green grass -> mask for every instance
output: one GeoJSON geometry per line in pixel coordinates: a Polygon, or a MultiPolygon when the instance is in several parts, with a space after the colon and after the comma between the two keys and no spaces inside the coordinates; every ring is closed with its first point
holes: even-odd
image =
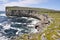
{"type": "Polygon", "coordinates": [[[57,40],[55,39],[60,38],[60,35],[58,35],[57,31],[60,30],[60,13],[49,13],[47,14],[53,18],[53,23],[49,26],[48,27],[43,33],[45,33],[45,38],[46,36],[47,40],[57,40]],[[51,36],[56,35],[56,37],[55,38],[51,36]]]}

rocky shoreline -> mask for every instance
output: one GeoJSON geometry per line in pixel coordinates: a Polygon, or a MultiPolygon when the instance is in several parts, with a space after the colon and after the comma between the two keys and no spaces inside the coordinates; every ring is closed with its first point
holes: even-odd
{"type": "MultiPolygon", "coordinates": [[[[47,28],[52,22],[53,19],[46,14],[42,14],[40,15],[40,20],[36,24],[33,24],[34,26],[31,26],[31,24],[27,23],[27,25],[30,25],[30,26],[27,26],[27,28],[32,28],[32,30],[29,32],[27,34],[31,35],[30,34],[34,34],[34,33],[42,33],[44,31],[44,28],[47,28]]],[[[19,35],[16,36],[15,37],[12,37],[12,39],[11,40],[15,40],[16,38],[19,37],[19,35]]],[[[20,36],[21,36],[21,35],[20,36]]]]}
{"type": "Polygon", "coordinates": [[[28,9],[30,10],[26,9],[21,9],[21,7],[18,11],[18,8],[15,8],[15,10],[11,9],[10,11],[9,7],[7,8],[6,9],[6,13],[7,17],[11,18],[13,20],[9,20],[11,21],[11,26],[15,28],[19,28],[19,29],[22,28],[27,30],[23,30],[16,33],[18,35],[12,38],[14,39],[18,36],[21,36],[20,32],[21,33],[22,31],[22,34],[29,34],[38,33],[42,33],[44,30],[44,28],[47,28],[51,23],[53,19],[47,14],[41,14],[36,10],[31,9],[33,10],[28,9]],[[22,19],[20,18],[23,17],[22,19]],[[19,22],[18,24],[16,23],[19,22]],[[25,20],[24,18],[25,16],[25,20]],[[21,23],[20,24],[20,22],[21,22],[21,23]],[[15,26],[16,26],[17,27],[15,27],[15,26]]]}

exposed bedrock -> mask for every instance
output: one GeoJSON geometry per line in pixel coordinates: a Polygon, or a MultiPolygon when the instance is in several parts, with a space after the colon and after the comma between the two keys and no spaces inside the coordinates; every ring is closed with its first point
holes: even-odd
{"type": "Polygon", "coordinates": [[[38,33],[40,30],[40,33],[43,29],[44,28],[51,23],[52,19],[51,17],[50,17],[46,14],[39,14],[37,11],[33,10],[12,10],[9,12],[8,10],[6,14],[8,17],[13,17],[11,18],[18,17],[27,17],[31,18],[29,17],[34,18],[39,20],[39,22],[35,24],[35,26],[31,27],[36,29],[35,32],[37,29],[38,33]]]}

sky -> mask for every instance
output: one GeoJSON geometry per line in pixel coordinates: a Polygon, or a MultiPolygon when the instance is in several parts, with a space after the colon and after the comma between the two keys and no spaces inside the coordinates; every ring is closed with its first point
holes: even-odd
{"type": "Polygon", "coordinates": [[[60,0],[0,0],[0,11],[5,11],[5,7],[8,6],[15,6],[26,7],[30,7],[41,8],[45,8],[49,9],[60,10],[60,0]]]}

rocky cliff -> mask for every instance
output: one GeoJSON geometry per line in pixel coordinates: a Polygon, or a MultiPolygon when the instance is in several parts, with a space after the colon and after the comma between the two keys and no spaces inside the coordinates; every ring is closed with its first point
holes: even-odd
{"type": "Polygon", "coordinates": [[[45,26],[50,24],[52,19],[46,14],[39,14],[39,11],[35,10],[31,8],[18,7],[6,7],[6,15],[9,17],[29,17],[34,18],[39,20],[39,22],[33,27],[39,31],[43,31],[40,29],[43,29],[45,27],[47,27],[45,26]]]}

